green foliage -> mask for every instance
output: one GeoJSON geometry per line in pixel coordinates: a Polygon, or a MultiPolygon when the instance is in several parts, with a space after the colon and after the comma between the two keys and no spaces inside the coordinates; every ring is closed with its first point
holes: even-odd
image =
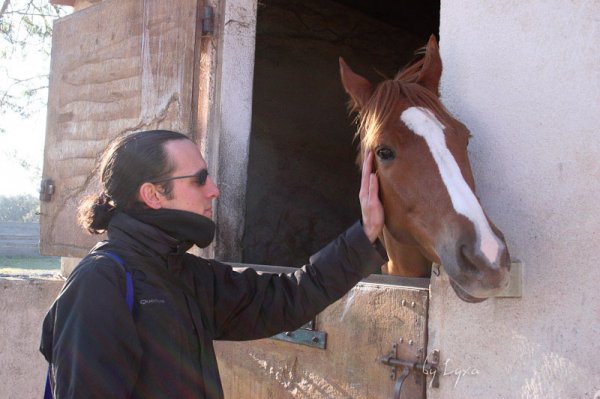
{"type": "Polygon", "coordinates": [[[64,7],[51,5],[48,0],[4,0],[0,14],[0,32],[2,39],[14,46],[22,49],[32,44],[43,45],[41,50],[49,54],[52,29],[52,21],[66,14],[64,7]]]}
{"type": "Polygon", "coordinates": [[[16,196],[0,196],[0,222],[39,222],[39,214],[40,204],[39,199],[31,195],[20,195],[16,196]]]}
{"type": "Polygon", "coordinates": [[[46,274],[46,271],[51,271],[60,270],[61,263],[60,261],[60,257],[41,256],[31,256],[27,257],[23,256],[0,256],[0,275],[4,274],[5,275],[16,276],[21,275],[30,276],[33,270],[38,270],[37,274],[46,274]]]}

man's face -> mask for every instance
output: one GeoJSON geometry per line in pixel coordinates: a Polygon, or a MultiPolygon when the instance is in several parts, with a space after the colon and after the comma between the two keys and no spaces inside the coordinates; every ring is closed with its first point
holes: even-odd
{"type": "MultiPolygon", "coordinates": [[[[208,176],[204,185],[200,185],[195,178],[176,179],[171,182],[173,188],[171,194],[172,198],[168,199],[161,195],[161,206],[165,208],[189,211],[206,217],[212,219],[212,212],[213,200],[217,198],[220,194],[216,185],[210,176],[208,176]]],[[[202,170],[207,168],[206,163],[195,144],[188,140],[174,140],[164,143],[169,158],[176,166],[171,176],[182,176],[193,175],[202,170]]]]}

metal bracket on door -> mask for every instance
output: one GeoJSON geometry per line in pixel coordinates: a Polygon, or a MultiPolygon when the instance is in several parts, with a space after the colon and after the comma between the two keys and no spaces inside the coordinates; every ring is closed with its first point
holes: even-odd
{"type": "Polygon", "coordinates": [[[209,35],[213,35],[214,31],[214,9],[210,6],[204,6],[203,11],[203,15],[201,20],[202,22],[202,35],[205,36],[209,35]]]}
{"type": "Polygon", "coordinates": [[[439,350],[434,350],[428,359],[421,363],[403,360],[397,358],[397,351],[398,345],[394,343],[390,352],[387,356],[380,358],[381,363],[393,367],[389,377],[396,381],[394,392],[394,399],[399,399],[402,389],[403,384],[410,372],[414,370],[423,374],[432,376],[431,386],[436,388],[439,387],[439,383],[438,368],[440,355],[439,350]],[[403,370],[396,379],[398,366],[403,370]]]}
{"type": "Polygon", "coordinates": [[[40,185],[40,195],[39,197],[40,201],[47,202],[51,201],[52,196],[55,192],[55,184],[53,180],[49,178],[44,178],[46,179],[43,179],[40,185]]]}
{"type": "Polygon", "coordinates": [[[319,331],[315,330],[315,321],[313,320],[294,331],[284,332],[271,337],[273,339],[294,343],[322,349],[326,349],[327,333],[323,331],[319,331]]]}

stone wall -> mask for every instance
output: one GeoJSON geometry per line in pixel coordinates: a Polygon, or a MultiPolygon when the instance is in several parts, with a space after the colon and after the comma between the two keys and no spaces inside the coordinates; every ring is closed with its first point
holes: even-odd
{"type": "Polygon", "coordinates": [[[64,283],[57,275],[44,275],[14,276],[0,275],[0,365],[0,397],[6,399],[18,399],[39,398],[43,397],[47,366],[45,359],[38,350],[40,342],[42,321],[47,311],[64,283]]]}

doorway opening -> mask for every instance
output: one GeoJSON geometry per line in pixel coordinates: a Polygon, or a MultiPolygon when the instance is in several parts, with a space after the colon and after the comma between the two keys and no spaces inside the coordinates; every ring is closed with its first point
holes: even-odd
{"type": "Polygon", "coordinates": [[[338,57],[342,56],[354,70],[374,82],[393,75],[413,59],[415,50],[425,45],[429,36],[439,32],[439,0],[374,1],[368,0],[260,0],[258,6],[252,120],[247,181],[246,210],[242,257],[243,263],[286,266],[301,266],[313,254],[361,217],[358,196],[360,180],[359,170],[355,162],[357,148],[354,136],[356,128],[346,106],[348,98],[342,87],[339,76],[338,57]]]}

